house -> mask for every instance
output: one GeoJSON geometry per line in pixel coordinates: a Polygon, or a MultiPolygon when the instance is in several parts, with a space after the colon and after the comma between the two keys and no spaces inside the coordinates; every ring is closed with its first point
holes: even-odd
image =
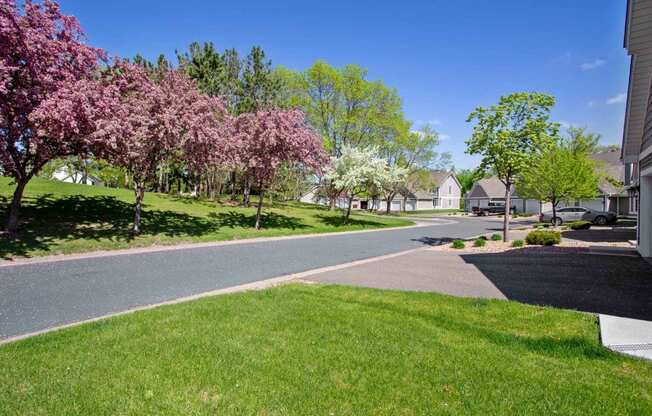
{"type": "Polygon", "coordinates": [[[630,212],[636,212],[638,217],[637,234],[637,245],[639,253],[645,257],[652,257],[652,23],[652,0],[628,0],[625,30],[624,46],[631,57],[622,146],[621,158],[625,166],[625,181],[630,199],[630,212]]]}
{"type": "Polygon", "coordinates": [[[66,164],[56,169],[52,174],[52,178],[61,181],[71,183],[90,185],[97,186],[104,186],[103,182],[99,179],[91,175],[85,175],[81,172],[74,169],[69,168],[66,164]]]}
{"type": "Polygon", "coordinates": [[[580,206],[598,211],[614,212],[618,215],[629,215],[630,209],[630,203],[627,191],[623,184],[625,180],[625,167],[620,158],[620,150],[611,148],[606,150],[592,154],[591,158],[599,163],[599,168],[606,177],[601,180],[598,186],[598,196],[590,200],[585,200],[561,202],[558,207],[573,206],[580,206]]]}
{"type": "MultiPolygon", "coordinates": [[[[396,196],[391,202],[391,211],[413,211],[443,209],[459,209],[461,197],[461,185],[453,171],[446,171],[434,170],[430,172],[430,191],[422,190],[412,191],[406,188],[396,196]]],[[[381,211],[386,210],[386,201],[382,200],[368,201],[366,205],[373,204],[373,208],[381,211]]]]}
{"type": "MultiPolygon", "coordinates": [[[[408,211],[442,209],[459,209],[461,196],[461,185],[453,171],[430,171],[430,177],[431,191],[414,191],[405,190],[395,196],[391,202],[390,211],[408,211]]],[[[352,209],[358,209],[386,211],[386,201],[381,199],[354,198],[352,202],[352,209]]],[[[324,205],[329,205],[328,198],[319,194],[319,187],[317,186],[299,198],[301,202],[324,205]]],[[[335,206],[346,209],[348,201],[344,195],[337,199],[335,206]]]]}
{"type": "MultiPolygon", "coordinates": [[[[493,206],[500,206],[505,204],[505,186],[496,176],[488,178],[480,179],[474,183],[471,189],[465,196],[465,211],[471,212],[473,207],[486,208],[493,206]]],[[[510,205],[515,208],[515,212],[520,213],[539,214],[552,208],[550,203],[543,203],[537,200],[520,198],[516,193],[515,189],[512,186],[510,205]]]]}

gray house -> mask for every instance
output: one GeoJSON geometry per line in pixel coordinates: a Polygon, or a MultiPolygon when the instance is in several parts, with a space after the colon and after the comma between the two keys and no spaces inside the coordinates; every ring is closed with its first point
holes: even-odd
{"type": "MultiPolygon", "coordinates": [[[[471,212],[474,207],[485,208],[496,206],[503,206],[505,203],[505,185],[496,177],[490,177],[475,182],[472,188],[465,196],[465,212],[471,212]]],[[[537,200],[520,198],[512,186],[510,205],[515,208],[515,212],[522,213],[538,214],[544,211],[551,209],[551,203],[543,203],[537,200]]]]}
{"type": "Polygon", "coordinates": [[[637,248],[640,254],[645,257],[652,257],[652,22],[652,0],[628,0],[627,5],[624,46],[631,58],[621,157],[625,166],[625,181],[630,199],[630,212],[637,213],[638,219],[637,248]]]}

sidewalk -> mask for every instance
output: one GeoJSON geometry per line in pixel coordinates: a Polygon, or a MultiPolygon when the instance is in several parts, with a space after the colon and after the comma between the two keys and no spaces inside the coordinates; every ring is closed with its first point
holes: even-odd
{"type": "Polygon", "coordinates": [[[648,360],[652,360],[652,321],[648,321],[618,317],[604,314],[599,315],[601,335],[601,339],[604,346],[614,351],[648,360]]]}

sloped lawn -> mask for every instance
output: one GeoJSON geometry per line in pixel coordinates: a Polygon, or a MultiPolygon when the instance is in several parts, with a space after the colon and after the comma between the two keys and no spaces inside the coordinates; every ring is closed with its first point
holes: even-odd
{"type": "Polygon", "coordinates": [[[215,297],[128,315],[49,334],[0,347],[0,414],[94,415],[193,414],[242,415],[490,415],[508,414],[539,415],[652,415],[652,364],[611,353],[599,344],[596,318],[592,315],[509,302],[454,298],[432,294],[293,284],[264,291],[215,297]]]}
{"type": "MultiPolygon", "coordinates": [[[[275,203],[273,207],[266,205],[264,209],[263,230],[255,230],[255,209],[224,205],[213,202],[146,192],[142,220],[142,235],[134,238],[129,232],[133,219],[133,191],[71,184],[34,178],[27,187],[23,202],[21,231],[18,239],[0,238],[0,257],[6,258],[127,248],[163,244],[167,245],[185,242],[200,242],[301,234],[346,231],[410,225],[411,221],[360,214],[353,215],[349,223],[344,224],[342,213],[330,211],[323,207],[297,203],[275,203]]],[[[11,199],[14,187],[9,178],[0,177],[0,218],[5,221],[8,203],[11,199]]]]}

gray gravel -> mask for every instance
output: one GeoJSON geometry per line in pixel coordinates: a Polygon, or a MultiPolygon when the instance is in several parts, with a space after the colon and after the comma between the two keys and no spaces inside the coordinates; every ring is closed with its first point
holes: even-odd
{"type": "Polygon", "coordinates": [[[401,251],[454,238],[468,237],[500,228],[500,222],[476,218],[455,218],[455,224],[442,224],[434,222],[430,226],[346,235],[335,235],[210,247],[190,248],[176,250],[18,265],[0,268],[0,339],[5,338],[186,296],[308,270],[401,251]]]}

